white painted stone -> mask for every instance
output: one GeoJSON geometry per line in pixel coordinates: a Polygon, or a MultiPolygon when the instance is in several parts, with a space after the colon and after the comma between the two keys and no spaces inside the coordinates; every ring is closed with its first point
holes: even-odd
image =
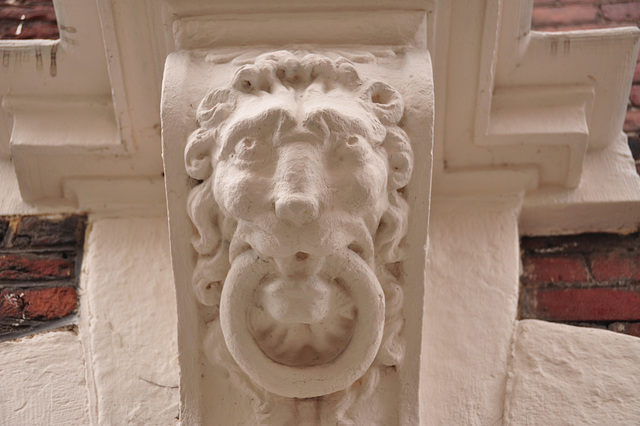
{"type": "Polygon", "coordinates": [[[89,235],[85,249],[81,279],[82,295],[80,302],[80,331],[87,361],[91,423],[97,425],[126,424],[148,424],[167,425],[177,423],[179,397],[178,392],[178,378],[175,299],[171,275],[168,236],[166,220],[162,217],[104,218],[91,216],[89,226],[89,235]]]}
{"type": "Polygon", "coordinates": [[[82,346],[76,332],[66,331],[53,331],[42,334],[17,340],[0,343],[0,423],[8,425],[76,425],[89,424],[90,420],[88,408],[87,389],[85,378],[85,361],[83,357],[82,346]]]}
{"type": "Polygon", "coordinates": [[[533,320],[519,321],[514,339],[504,416],[504,425],[586,425],[637,425],[640,418],[640,339],[604,330],[576,327],[533,320]]]}
{"type": "Polygon", "coordinates": [[[421,392],[425,412],[423,425],[487,425],[500,424],[503,412],[504,393],[512,333],[517,312],[519,267],[519,242],[517,228],[517,218],[520,196],[481,199],[433,197],[429,242],[429,260],[426,272],[428,284],[425,297],[422,372],[425,378],[421,392]]]}
{"type": "Polygon", "coordinates": [[[601,150],[587,153],[584,162],[582,179],[578,187],[574,189],[551,187],[542,188],[529,192],[524,202],[520,218],[520,233],[526,235],[540,235],[573,234],[585,232],[634,232],[640,224],[640,178],[637,174],[633,158],[629,149],[626,135],[620,134],[618,138],[601,150]]]}
{"type": "Polygon", "coordinates": [[[0,215],[40,214],[66,212],[70,210],[68,206],[60,205],[44,205],[34,206],[24,201],[21,196],[15,171],[14,165],[10,160],[0,159],[0,180],[1,184],[0,193],[0,215]]]}

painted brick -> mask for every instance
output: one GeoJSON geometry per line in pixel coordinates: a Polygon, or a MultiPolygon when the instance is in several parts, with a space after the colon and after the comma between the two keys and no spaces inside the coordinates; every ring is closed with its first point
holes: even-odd
{"type": "Polygon", "coordinates": [[[603,17],[608,20],[619,22],[635,22],[640,21],[640,2],[628,2],[630,3],[608,4],[601,5],[603,17]]]}
{"type": "Polygon", "coordinates": [[[44,218],[37,216],[30,216],[19,218],[15,233],[12,235],[9,247],[26,248],[37,248],[64,245],[75,245],[81,242],[83,225],[83,217],[75,216],[44,218]]]}
{"type": "Polygon", "coordinates": [[[0,319],[13,318],[20,318],[22,315],[24,307],[24,302],[22,298],[19,293],[8,291],[4,291],[0,293],[0,319]]]}
{"type": "Polygon", "coordinates": [[[640,320],[640,293],[636,290],[609,288],[586,288],[584,289],[533,289],[526,298],[525,306],[523,306],[523,317],[543,319],[542,320],[575,322],[582,321],[635,321],[640,320]]]}
{"type": "Polygon", "coordinates": [[[569,5],[560,7],[539,7],[534,9],[532,15],[532,28],[548,26],[573,25],[591,23],[595,23],[598,17],[598,8],[592,5],[569,5]]]}
{"type": "Polygon", "coordinates": [[[613,331],[630,335],[637,337],[640,337],[640,322],[616,322],[609,324],[608,329],[613,331]]]}
{"type": "Polygon", "coordinates": [[[579,257],[532,257],[523,258],[523,281],[531,283],[546,283],[565,282],[569,283],[582,282],[588,282],[589,276],[584,260],[579,257]]]}
{"type": "Polygon", "coordinates": [[[78,296],[75,288],[71,287],[55,287],[53,288],[25,290],[22,297],[24,301],[24,314],[26,318],[31,319],[51,320],[64,317],[71,314],[76,310],[78,296]]]}
{"type": "Polygon", "coordinates": [[[611,254],[594,256],[591,261],[592,272],[595,280],[598,281],[636,280],[640,280],[640,254],[610,253],[611,254]]]}
{"type": "Polygon", "coordinates": [[[636,107],[640,106],[640,85],[636,85],[634,84],[631,89],[630,96],[630,100],[632,105],[636,107]]]}
{"type": "Polygon", "coordinates": [[[44,255],[25,253],[9,253],[7,254],[0,254],[0,280],[18,280],[25,281],[34,280],[63,279],[73,277],[74,271],[74,261],[57,255],[44,255]]]}
{"type": "Polygon", "coordinates": [[[625,118],[623,129],[626,132],[636,132],[640,131],[640,110],[631,110],[627,112],[625,118]]]}

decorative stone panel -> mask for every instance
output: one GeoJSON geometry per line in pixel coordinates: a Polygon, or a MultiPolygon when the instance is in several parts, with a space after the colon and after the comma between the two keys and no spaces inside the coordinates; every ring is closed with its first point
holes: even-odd
{"type": "Polygon", "coordinates": [[[416,423],[421,405],[418,398],[426,236],[431,167],[433,104],[429,55],[423,47],[410,44],[405,47],[296,45],[281,49],[215,49],[183,51],[170,55],[166,66],[163,111],[163,142],[173,259],[177,287],[183,397],[182,422],[283,424],[416,423]]]}

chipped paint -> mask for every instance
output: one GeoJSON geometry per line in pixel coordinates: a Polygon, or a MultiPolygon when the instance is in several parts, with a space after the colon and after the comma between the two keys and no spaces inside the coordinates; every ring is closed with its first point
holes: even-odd
{"type": "Polygon", "coordinates": [[[40,47],[36,47],[35,49],[36,67],[37,70],[40,71],[43,69],[43,64],[41,48],[40,47]]]}
{"type": "Polygon", "coordinates": [[[50,75],[54,78],[57,74],[57,54],[58,44],[54,44],[51,48],[50,57],[50,75]]]}

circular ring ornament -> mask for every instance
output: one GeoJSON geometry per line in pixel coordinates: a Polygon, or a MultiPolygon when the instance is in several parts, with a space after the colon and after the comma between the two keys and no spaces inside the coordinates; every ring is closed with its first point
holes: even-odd
{"type": "Polygon", "coordinates": [[[357,315],[351,340],[340,355],[329,363],[302,367],[289,366],[275,362],[261,350],[249,330],[247,309],[252,306],[251,301],[264,276],[273,272],[271,264],[257,256],[254,250],[246,251],[234,261],[224,284],[220,304],[220,322],[225,341],[232,356],[245,373],[255,382],[268,391],[288,398],[309,398],[325,395],[345,389],[351,385],[365,373],[374,361],[381,343],[384,327],[385,303],[384,294],[377,278],[369,266],[356,254],[350,250],[345,249],[326,258],[324,270],[331,274],[332,279],[339,278],[351,296],[357,309],[357,315]]]}

